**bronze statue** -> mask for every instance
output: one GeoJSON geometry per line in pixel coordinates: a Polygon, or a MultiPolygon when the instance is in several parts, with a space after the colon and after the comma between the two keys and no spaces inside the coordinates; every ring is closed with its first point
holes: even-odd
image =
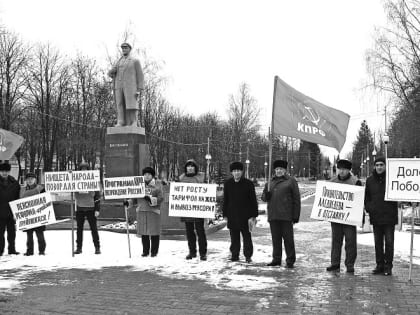
{"type": "Polygon", "coordinates": [[[132,48],[131,45],[127,43],[123,43],[121,46],[122,52],[122,56],[107,74],[113,79],[114,98],[117,110],[117,126],[138,126],[138,114],[140,98],[140,93],[144,86],[144,78],[139,59],[129,56],[132,48]]]}

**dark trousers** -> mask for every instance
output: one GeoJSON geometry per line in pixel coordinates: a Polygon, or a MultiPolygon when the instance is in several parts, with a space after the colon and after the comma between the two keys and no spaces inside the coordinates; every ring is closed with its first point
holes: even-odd
{"type": "Polygon", "coordinates": [[[207,254],[207,241],[204,226],[204,219],[201,220],[196,220],[192,222],[185,222],[186,231],[189,250],[190,253],[196,255],[197,252],[196,243],[198,237],[199,253],[202,256],[207,254]],[[197,232],[197,237],[196,235],[197,232]]]}
{"type": "Polygon", "coordinates": [[[46,244],[44,236],[45,226],[41,226],[41,227],[34,228],[26,231],[27,233],[27,253],[29,254],[33,254],[34,252],[34,239],[33,235],[35,231],[37,237],[38,243],[38,249],[40,254],[44,254],[45,252],[46,244]]]}
{"type": "Polygon", "coordinates": [[[375,249],[376,263],[378,267],[382,268],[386,267],[387,268],[392,269],[393,265],[394,247],[394,237],[395,225],[373,225],[374,238],[375,244],[375,249]]]}
{"type": "Polygon", "coordinates": [[[159,247],[160,237],[159,235],[153,235],[151,236],[147,235],[142,235],[143,254],[149,254],[150,251],[151,255],[157,255],[159,247]]]}
{"type": "Polygon", "coordinates": [[[253,245],[252,241],[251,234],[248,228],[244,229],[230,229],[231,244],[230,249],[233,258],[239,257],[240,250],[241,246],[240,238],[240,234],[242,234],[243,246],[243,253],[246,259],[247,258],[251,258],[253,254],[253,245]]]}
{"type": "Polygon", "coordinates": [[[290,221],[277,220],[269,222],[270,226],[273,248],[273,254],[272,254],[274,262],[281,262],[282,258],[282,242],[284,241],[285,250],[286,254],[286,264],[292,265],[296,262],[296,257],[294,239],[293,223],[290,221]]]}
{"type": "Polygon", "coordinates": [[[77,246],[78,249],[82,249],[83,241],[83,231],[85,219],[86,218],[89,224],[92,236],[93,241],[95,248],[99,248],[100,247],[98,230],[97,227],[97,220],[96,218],[93,210],[83,211],[79,210],[77,212],[76,210],[77,232],[77,238],[76,242],[77,246]]]}
{"type": "Polygon", "coordinates": [[[4,235],[7,228],[7,232],[8,250],[9,254],[16,251],[15,246],[16,230],[15,226],[15,222],[12,217],[11,219],[0,219],[0,255],[2,255],[4,250],[5,244],[5,239],[4,235]]]}
{"type": "Polygon", "coordinates": [[[331,265],[336,266],[340,266],[341,256],[341,252],[343,241],[343,237],[345,240],[345,267],[354,267],[355,262],[357,255],[357,238],[356,240],[357,231],[355,226],[348,225],[337,223],[331,223],[332,231],[332,237],[331,260],[331,265]]]}

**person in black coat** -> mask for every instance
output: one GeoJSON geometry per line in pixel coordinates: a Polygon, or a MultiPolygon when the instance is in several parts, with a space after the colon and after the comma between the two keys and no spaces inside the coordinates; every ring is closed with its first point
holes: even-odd
{"type": "Polygon", "coordinates": [[[243,164],[240,162],[233,162],[230,166],[230,170],[232,174],[232,178],[228,179],[224,184],[223,215],[227,222],[227,226],[230,230],[231,244],[230,248],[231,254],[230,261],[238,261],[241,244],[240,241],[240,234],[242,234],[243,244],[243,253],[247,262],[250,263],[253,252],[253,245],[249,226],[251,222],[254,224],[258,215],[258,205],[256,197],[254,184],[249,180],[243,177],[243,164]]]}
{"type": "Polygon", "coordinates": [[[385,158],[379,156],[374,162],[374,169],[371,176],[369,176],[366,182],[365,195],[365,210],[369,213],[370,221],[373,226],[374,238],[375,244],[376,268],[371,272],[374,274],[380,274],[391,275],[392,273],[394,249],[394,238],[395,226],[398,222],[398,206],[397,202],[387,201],[384,200],[385,194],[386,177],[385,164],[385,158]]]}
{"type": "Polygon", "coordinates": [[[4,235],[7,228],[8,253],[15,255],[20,254],[16,250],[15,246],[16,230],[14,217],[8,202],[19,199],[20,191],[20,186],[18,182],[10,175],[11,166],[8,162],[0,163],[0,256],[3,255],[5,244],[5,239],[4,235]]]}
{"type": "Polygon", "coordinates": [[[294,237],[293,224],[298,223],[301,210],[301,204],[299,188],[295,178],[290,176],[286,173],[288,162],[281,160],[276,160],[273,164],[275,175],[270,182],[268,187],[266,183],[261,199],[269,203],[267,205],[268,219],[272,237],[273,250],[272,261],[266,266],[280,266],[282,259],[282,242],[284,241],[285,250],[287,255],[286,260],[286,268],[293,268],[296,260],[294,237]]]}

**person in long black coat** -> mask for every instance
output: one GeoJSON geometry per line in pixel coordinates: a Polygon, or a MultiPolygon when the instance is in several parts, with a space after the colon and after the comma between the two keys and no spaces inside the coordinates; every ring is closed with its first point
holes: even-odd
{"type": "Polygon", "coordinates": [[[7,228],[8,253],[15,255],[20,253],[16,251],[15,244],[16,233],[15,222],[14,217],[8,202],[19,199],[20,191],[20,186],[18,182],[10,175],[11,166],[8,162],[0,163],[0,256],[3,255],[5,244],[5,239],[4,235],[7,228]]]}
{"type": "Polygon", "coordinates": [[[227,218],[227,226],[230,230],[231,244],[230,248],[231,254],[230,261],[238,261],[241,246],[240,239],[240,234],[242,234],[243,244],[243,253],[247,262],[249,263],[253,260],[251,258],[253,254],[253,246],[250,229],[249,230],[250,221],[255,222],[256,218],[258,215],[258,205],[256,197],[254,184],[250,180],[243,177],[243,164],[240,162],[233,162],[230,166],[230,170],[232,174],[232,178],[228,179],[224,184],[223,215],[226,220],[227,218]]]}
{"type": "Polygon", "coordinates": [[[391,275],[392,273],[394,250],[394,238],[395,226],[398,222],[398,206],[397,202],[385,201],[385,187],[386,183],[385,158],[379,156],[374,162],[374,169],[371,176],[366,180],[365,197],[365,209],[369,214],[370,222],[373,226],[374,238],[375,244],[376,268],[371,272],[374,274],[380,274],[391,275]]]}

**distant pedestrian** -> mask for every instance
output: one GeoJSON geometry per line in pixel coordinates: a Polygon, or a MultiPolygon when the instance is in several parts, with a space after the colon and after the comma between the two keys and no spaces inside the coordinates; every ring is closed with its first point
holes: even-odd
{"type": "Polygon", "coordinates": [[[389,201],[385,201],[385,187],[386,181],[385,158],[379,157],[374,160],[374,169],[371,176],[369,176],[366,182],[365,197],[365,208],[368,214],[369,214],[370,222],[373,226],[374,239],[375,243],[375,248],[376,268],[371,272],[374,274],[392,275],[394,248],[394,238],[395,226],[398,222],[398,206],[397,202],[389,201]]]}
{"type": "Polygon", "coordinates": [[[240,237],[242,233],[243,245],[243,253],[247,263],[252,263],[253,245],[251,235],[250,226],[256,224],[256,218],[258,215],[258,205],[256,197],[254,184],[250,180],[243,177],[243,164],[240,162],[232,162],[230,166],[232,177],[224,183],[223,210],[223,216],[227,221],[227,226],[230,231],[231,243],[230,247],[231,255],[230,261],[238,261],[241,246],[240,237]]]}
{"type": "MultiPolygon", "coordinates": [[[[357,231],[355,226],[331,222],[332,234],[331,261],[330,266],[325,269],[328,271],[340,271],[341,251],[344,237],[345,241],[345,264],[348,273],[354,273],[354,266],[357,255],[357,231]]],[[[352,164],[349,160],[343,159],[337,160],[338,175],[330,180],[336,183],[361,186],[362,185],[359,179],[351,173],[352,164]]]]}
{"type": "Polygon", "coordinates": [[[262,200],[267,202],[268,221],[270,226],[273,248],[272,261],[266,266],[280,266],[282,259],[282,242],[284,241],[286,256],[286,268],[293,268],[296,260],[294,237],[293,224],[298,223],[301,209],[301,204],[299,188],[295,178],[286,173],[288,162],[281,160],[276,160],[273,164],[275,174],[271,181],[266,184],[262,196],[262,200]]]}
{"type": "Polygon", "coordinates": [[[136,211],[137,217],[137,236],[141,237],[143,249],[142,257],[147,257],[150,252],[151,257],[155,257],[158,253],[159,247],[161,228],[161,218],[160,205],[163,200],[162,185],[160,181],[155,178],[155,170],[151,167],[147,167],[142,170],[145,182],[145,198],[138,198],[136,211]]]}
{"type": "MultiPolygon", "coordinates": [[[[100,244],[99,235],[97,227],[97,217],[99,216],[100,206],[100,191],[87,191],[85,192],[76,192],[74,193],[77,204],[76,214],[77,228],[77,238],[76,240],[77,248],[74,254],[82,254],[83,238],[83,233],[85,218],[88,221],[90,228],[95,249],[95,254],[101,254],[100,248],[100,244]]],[[[79,167],[80,170],[89,170],[89,166],[87,162],[82,162],[79,167]]]]}
{"type": "MultiPolygon", "coordinates": [[[[204,218],[194,218],[182,217],[180,221],[185,222],[186,234],[188,243],[189,253],[186,257],[187,261],[197,256],[197,237],[200,257],[201,260],[207,260],[207,240],[204,225],[204,218]]],[[[204,177],[198,173],[198,166],[194,159],[189,159],[186,163],[184,167],[184,172],[179,178],[179,182],[190,183],[204,183],[204,177]]]]}
{"type": "Polygon", "coordinates": [[[0,256],[3,255],[5,244],[5,240],[4,235],[7,228],[8,253],[12,255],[17,255],[20,253],[16,251],[15,245],[16,231],[15,221],[10,207],[9,202],[19,199],[20,191],[20,186],[16,179],[10,175],[11,167],[12,166],[6,161],[0,164],[0,256]]]}
{"type": "MultiPolygon", "coordinates": [[[[37,237],[38,243],[38,249],[39,255],[45,255],[46,243],[44,235],[44,232],[46,228],[45,225],[25,230],[27,234],[27,248],[25,256],[32,256],[34,253],[34,240],[33,235],[35,231],[37,237]]],[[[46,192],[42,185],[38,185],[37,182],[36,176],[34,173],[28,172],[25,177],[26,185],[21,188],[20,197],[23,198],[29,197],[38,194],[46,192]]]]}

